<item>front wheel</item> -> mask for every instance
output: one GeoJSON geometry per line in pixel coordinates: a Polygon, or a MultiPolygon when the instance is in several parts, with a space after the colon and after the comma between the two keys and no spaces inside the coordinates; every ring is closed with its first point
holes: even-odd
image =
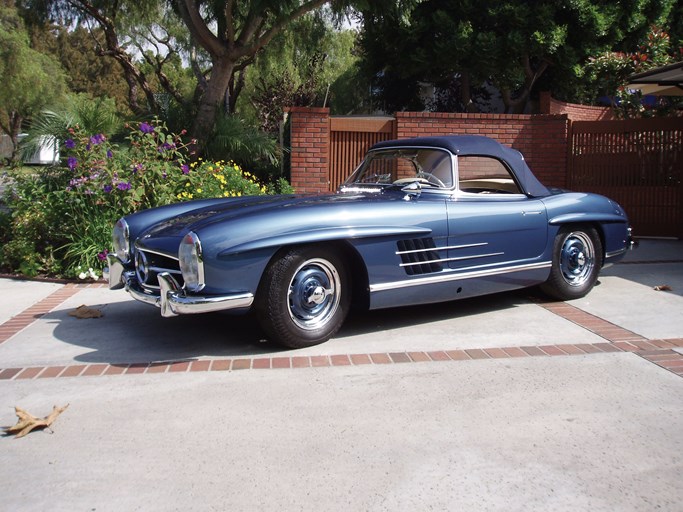
{"type": "Polygon", "coordinates": [[[541,285],[541,289],[547,294],[559,300],[571,300],[585,296],[593,287],[596,283],[601,265],[602,247],[600,238],[595,228],[584,226],[568,226],[560,229],[554,241],[552,266],[550,275],[547,281],[541,285]]]}
{"type": "Polygon", "coordinates": [[[341,326],[348,312],[351,300],[349,281],[346,268],[339,256],[328,249],[312,247],[291,248],[275,258],[266,270],[258,290],[256,308],[259,320],[265,332],[275,341],[291,348],[301,348],[315,345],[327,341],[341,326]]]}

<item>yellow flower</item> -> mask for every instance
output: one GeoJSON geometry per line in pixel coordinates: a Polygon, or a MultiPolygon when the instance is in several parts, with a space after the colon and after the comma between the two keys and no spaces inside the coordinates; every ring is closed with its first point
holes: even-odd
{"type": "Polygon", "coordinates": [[[202,188],[199,188],[195,191],[200,194],[202,193],[202,188]]]}

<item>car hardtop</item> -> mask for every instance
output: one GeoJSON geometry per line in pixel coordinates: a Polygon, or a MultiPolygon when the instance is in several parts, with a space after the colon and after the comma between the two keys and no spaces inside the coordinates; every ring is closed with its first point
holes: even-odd
{"type": "Polygon", "coordinates": [[[439,136],[419,137],[384,141],[374,144],[367,153],[380,150],[398,148],[429,148],[446,150],[457,156],[487,156],[495,158],[505,163],[516,176],[526,195],[533,197],[543,197],[551,195],[551,191],[537,179],[527,165],[522,154],[513,148],[508,147],[489,137],[474,135],[447,135],[439,136]]]}

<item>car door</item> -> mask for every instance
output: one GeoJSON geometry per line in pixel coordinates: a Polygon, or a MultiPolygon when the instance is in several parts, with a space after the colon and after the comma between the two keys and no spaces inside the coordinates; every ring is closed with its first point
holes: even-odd
{"type": "Polygon", "coordinates": [[[466,271],[507,267],[532,266],[540,261],[546,249],[548,233],[548,224],[545,206],[541,200],[527,197],[521,190],[513,175],[504,163],[494,158],[485,156],[457,156],[458,190],[447,203],[449,258],[449,268],[466,271]]]}

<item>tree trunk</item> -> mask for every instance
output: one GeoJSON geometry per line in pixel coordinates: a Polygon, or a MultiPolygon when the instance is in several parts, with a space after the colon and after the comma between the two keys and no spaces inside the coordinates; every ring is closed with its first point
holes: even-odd
{"type": "Polygon", "coordinates": [[[460,81],[460,98],[466,112],[471,113],[477,113],[478,109],[471,99],[472,90],[471,81],[471,74],[467,71],[461,72],[460,81]]]}
{"type": "Polygon", "coordinates": [[[235,65],[233,61],[226,57],[215,60],[207,85],[207,87],[201,99],[193,127],[192,134],[197,141],[198,148],[203,148],[206,144],[215,124],[217,114],[222,106],[235,65]]]}
{"type": "Polygon", "coordinates": [[[10,138],[12,147],[12,151],[10,157],[10,163],[18,162],[19,136],[22,128],[23,118],[17,111],[11,111],[9,114],[8,127],[2,126],[2,128],[10,138]]]}

